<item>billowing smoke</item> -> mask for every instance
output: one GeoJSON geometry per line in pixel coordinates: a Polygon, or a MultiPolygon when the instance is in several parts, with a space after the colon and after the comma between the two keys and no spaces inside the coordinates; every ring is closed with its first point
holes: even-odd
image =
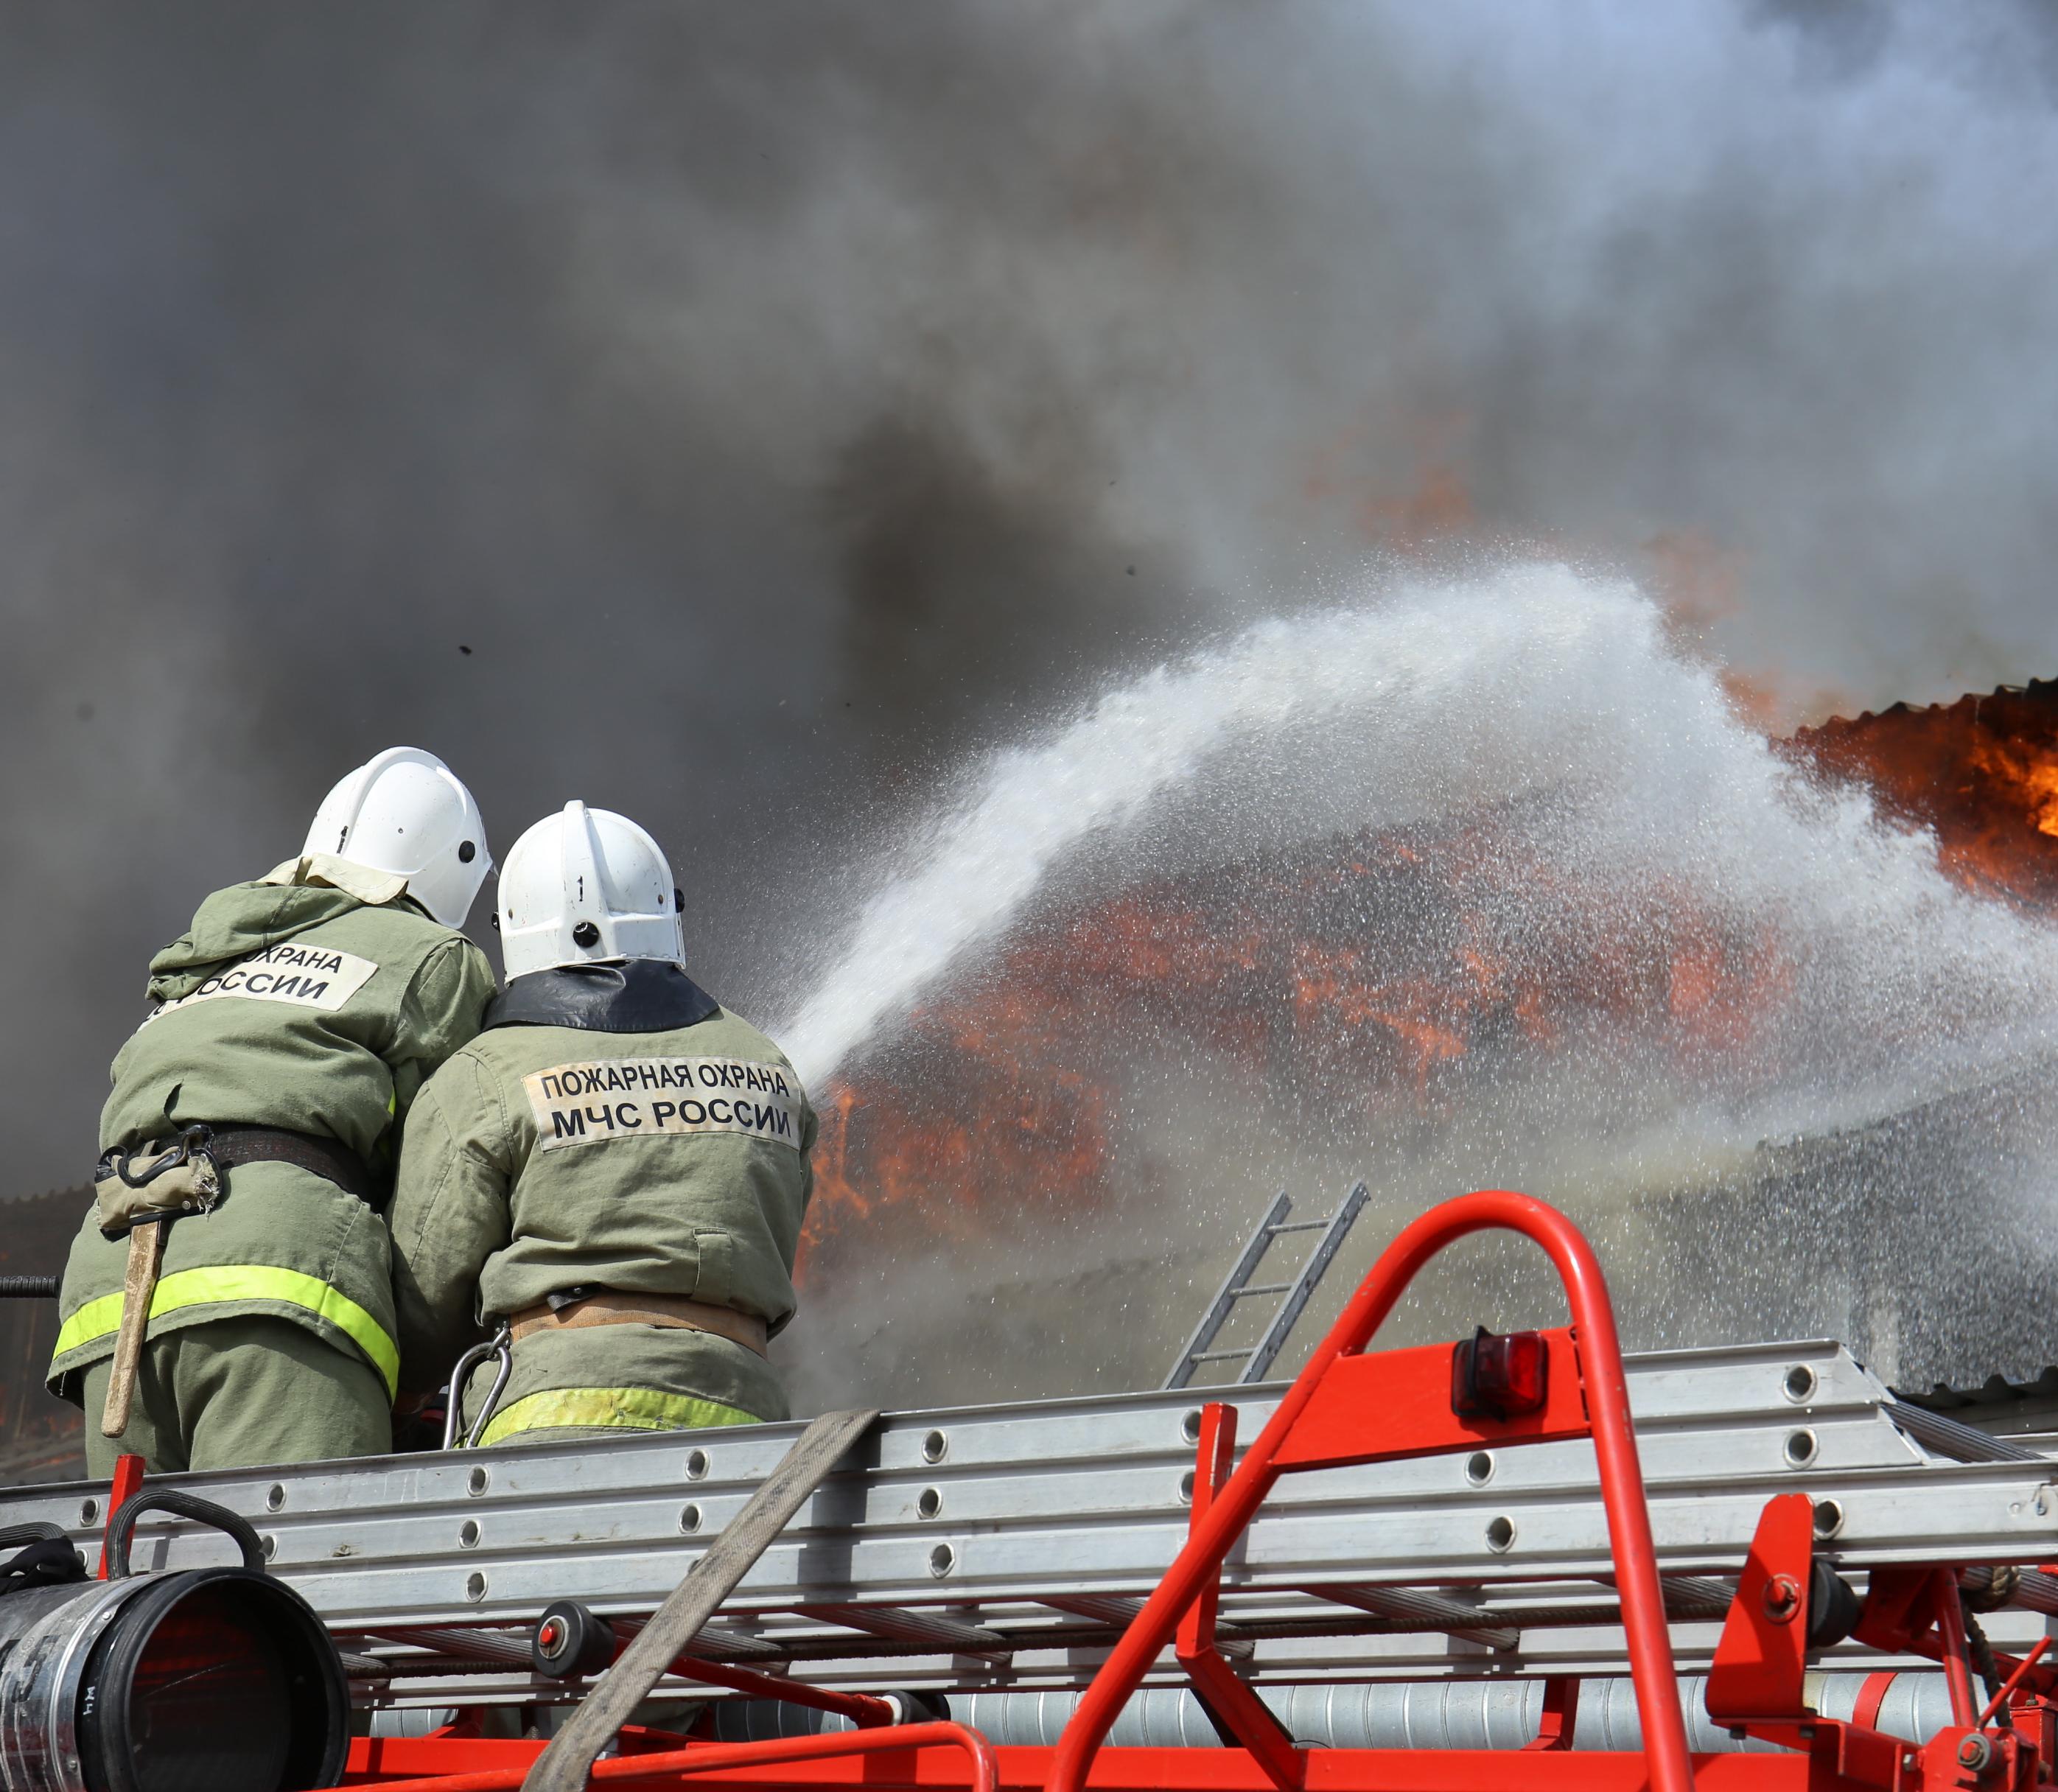
{"type": "Polygon", "coordinates": [[[0,566],[10,633],[0,678],[15,843],[0,877],[16,964],[4,1038],[21,1189],[78,1178],[109,1055],[136,1015],[143,961],[209,888],[286,856],[331,778],[396,739],[443,752],[481,793],[498,845],[574,794],[639,815],[673,852],[703,978],[746,1013],[785,996],[781,968],[852,922],[864,844],[940,785],[957,757],[1238,618],[1327,602],[1365,565],[1529,542],[1648,577],[1794,720],[1826,691],[1852,703],[1932,698],[2053,665],[2054,250],[2058,39],[2042,10],[1714,3],[1684,8],[1065,4],[469,6],[98,10],[52,3],[0,6],[0,566]]]}

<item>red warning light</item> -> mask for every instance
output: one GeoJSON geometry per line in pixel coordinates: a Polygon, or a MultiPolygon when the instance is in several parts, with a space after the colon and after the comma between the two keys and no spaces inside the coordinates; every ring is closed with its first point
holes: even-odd
{"type": "Polygon", "coordinates": [[[1452,1408],[1459,1417],[1507,1420],[1542,1411],[1546,1402],[1548,1356],[1547,1341],[1542,1333],[1532,1331],[1504,1335],[1491,1334],[1482,1325],[1472,1340],[1456,1343],[1452,1351],[1452,1408]]]}

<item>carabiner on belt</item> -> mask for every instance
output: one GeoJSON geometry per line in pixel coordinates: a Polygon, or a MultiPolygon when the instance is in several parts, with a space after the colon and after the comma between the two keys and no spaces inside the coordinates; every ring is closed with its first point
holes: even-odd
{"type": "Polygon", "coordinates": [[[479,1414],[463,1440],[463,1448],[476,1448],[495,1410],[512,1373],[511,1322],[503,1318],[492,1339],[471,1348],[457,1361],[449,1385],[443,1447],[447,1452],[458,1447],[457,1433],[461,1420],[464,1389],[474,1368],[490,1357],[498,1357],[499,1369],[479,1414]]]}

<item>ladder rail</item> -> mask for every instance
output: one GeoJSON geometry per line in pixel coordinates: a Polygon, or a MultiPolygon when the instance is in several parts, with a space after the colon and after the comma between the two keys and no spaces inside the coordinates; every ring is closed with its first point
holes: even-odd
{"type": "Polygon", "coordinates": [[[1282,1188],[1238,1257],[1185,1345],[1173,1369],[1162,1385],[1163,1392],[1186,1388],[1202,1357],[1228,1317],[1241,1290],[1246,1285],[1292,1208],[1292,1197],[1282,1188]]]}
{"type": "Polygon", "coordinates": [[[1367,1184],[1361,1179],[1353,1185],[1333,1213],[1313,1220],[1289,1220],[1293,1198],[1281,1189],[1223,1280],[1162,1386],[1162,1392],[1189,1388],[1198,1369],[1210,1363],[1241,1363],[1241,1371],[1228,1385],[1249,1385],[1264,1380],[1369,1197],[1367,1184]],[[1282,1298],[1254,1344],[1216,1349],[1213,1345],[1240,1301],[1276,1294],[1282,1298]],[[1251,1280],[1273,1244],[1284,1234],[1303,1232],[1321,1234],[1297,1269],[1286,1280],[1259,1283],[1251,1280]]]}
{"type": "Polygon", "coordinates": [[[1286,1296],[1266,1330],[1250,1353],[1249,1360],[1238,1381],[1246,1385],[1263,1381],[1369,1198],[1368,1185],[1361,1180],[1355,1183],[1327,1223],[1326,1228],[1288,1289],[1286,1296]]]}

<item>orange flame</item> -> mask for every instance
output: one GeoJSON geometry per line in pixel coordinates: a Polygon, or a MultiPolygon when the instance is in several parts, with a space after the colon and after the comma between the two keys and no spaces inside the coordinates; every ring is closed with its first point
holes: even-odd
{"type": "Polygon", "coordinates": [[[2016,749],[2015,745],[1982,739],[1974,741],[1970,757],[1973,768],[2013,792],[2026,817],[2041,834],[2058,838],[2058,753],[2036,756],[2016,749]]]}
{"type": "Polygon", "coordinates": [[[1830,720],[1818,729],[1800,730],[1790,746],[1831,777],[1865,783],[1889,814],[1935,831],[1941,868],[1967,888],[1998,891],[2038,904],[2058,902],[2058,681],[2032,681],[2026,688],[2002,686],[1988,696],[1967,696],[1950,705],[1917,709],[1898,704],[1881,713],[1830,720]]]}

